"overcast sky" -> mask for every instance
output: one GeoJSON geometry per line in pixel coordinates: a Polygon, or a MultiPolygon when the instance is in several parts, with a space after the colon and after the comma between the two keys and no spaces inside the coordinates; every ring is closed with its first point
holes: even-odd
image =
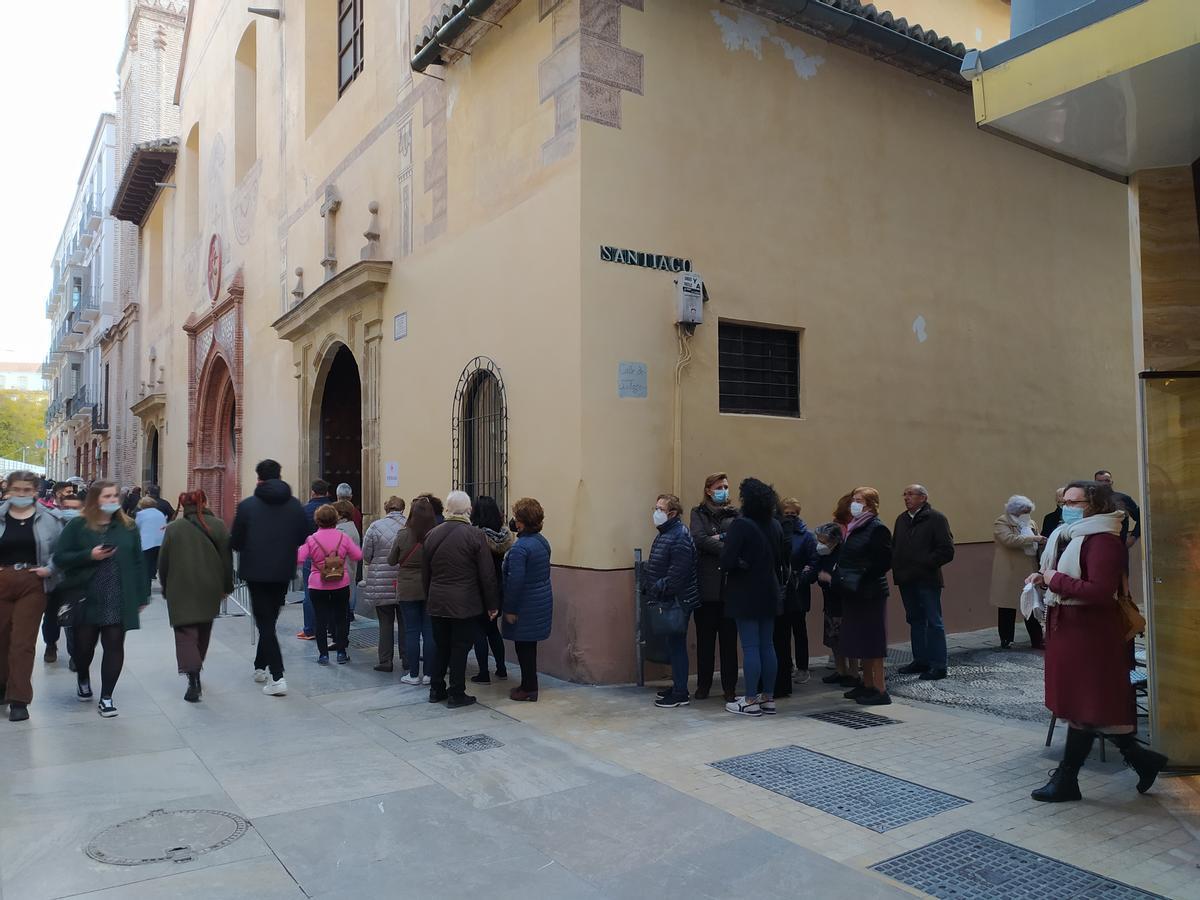
{"type": "Polygon", "coordinates": [[[0,142],[0,165],[5,203],[0,218],[6,266],[4,289],[0,293],[0,360],[41,361],[48,347],[49,324],[44,318],[44,302],[50,287],[52,258],[74,196],[77,181],[99,114],[115,110],[116,70],[126,27],[125,0],[56,0],[50,13],[31,14],[33,6],[13,0],[0,0],[0,107],[6,112],[6,134],[0,142]]]}

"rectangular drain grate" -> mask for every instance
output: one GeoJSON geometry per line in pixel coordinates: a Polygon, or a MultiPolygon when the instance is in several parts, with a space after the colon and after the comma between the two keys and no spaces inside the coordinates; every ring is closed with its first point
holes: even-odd
{"type": "Polygon", "coordinates": [[[816,720],[857,730],[893,724],[901,724],[900,721],[863,710],[848,710],[840,709],[811,714],[807,716],[816,720]]]}
{"type": "Polygon", "coordinates": [[[1133,900],[1137,898],[1164,898],[974,831],[966,830],[876,864],[872,869],[936,898],[954,898],[958,900],[1016,900],[1060,900],[1064,898],[1103,898],[1107,900],[1133,900]]]}
{"type": "Polygon", "coordinates": [[[463,754],[496,748],[504,746],[502,742],[486,734],[476,734],[438,741],[439,746],[453,751],[459,754],[463,754]]]}
{"type": "Polygon", "coordinates": [[[377,647],[379,640],[379,629],[377,625],[358,628],[350,628],[348,642],[350,647],[361,649],[369,649],[377,647]]]}
{"type": "Polygon", "coordinates": [[[970,801],[793,745],[714,762],[712,766],[733,776],[809,806],[880,833],[965,805],[970,801]]]}

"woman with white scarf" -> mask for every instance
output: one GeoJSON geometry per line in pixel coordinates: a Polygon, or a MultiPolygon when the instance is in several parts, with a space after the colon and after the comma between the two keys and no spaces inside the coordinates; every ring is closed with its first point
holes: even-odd
{"type": "MultiPolygon", "coordinates": [[[[1019,600],[1025,581],[1037,568],[1037,559],[1045,542],[1032,522],[1033,502],[1027,497],[1015,494],[1006,502],[1004,514],[993,522],[993,535],[996,546],[993,561],[990,586],[990,603],[997,608],[997,624],[1001,649],[1008,649],[1014,640],[1017,611],[1019,600]]],[[[1043,649],[1042,627],[1036,619],[1031,616],[1024,620],[1032,649],[1043,649]]]]}
{"type": "Polygon", "coordinates": [[[1136,714],[1129,674],[1131,663],[1130,636],[1117,597],[1127,583],[1127,552],[1120,536],[1125,513],[1117,509],[1111,488],[1094,481],[1076,481],[1068,485],[1063,500],[1063,523],[1050,535],[1041,558],[1041,569],[1026,581],[1045,592],[1044,602],[1047,609],[1045,675],[1045,703],[1055,716],[1069,723],[1064,757],[1046,785],[1032,792],[1032,799],[1049,802],[1081,800],[1078,776],[1098,733],[1109,739],[1139,776],[1137,790],[1145,794],[1168,759],[1138,743],[1136,736],[1136,714]]]}

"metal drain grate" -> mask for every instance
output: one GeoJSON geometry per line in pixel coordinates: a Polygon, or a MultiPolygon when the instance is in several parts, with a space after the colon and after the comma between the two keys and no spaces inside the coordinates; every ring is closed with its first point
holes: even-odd
{"type": "Polygon", "coordinates": [[[733,776],[809,806],[880,833],[965,805],[970,801],[793,745],[714,762],[712,766],[733,776]]]}
{"type": "Polygon", "coordinates": [[[502,742],[486,734],[475,734],[436,742],[440,746],[460,754],[465,754],[505,746],[502,742]]]}
{"type": "Polygon", "coordinates": [[[811,714],[806,717],[817,720],[857,730],[893,724],[901,724],[900,721],[863,710],[849,710],[840,709],[811,714]]]}
{"type": "Polygon", "coordinates": [[[143,816],[111,826],[98,834],[86,847],[86,855],[100,862],[113,865],[132,866],[172,861],[187,862],[205,854],[224,848],[244,835],[251,824],[239,815],[220,810],[169,810],[157,809],[143,816]]]}
{"type": "Polygon", "coordinates": [[[379,642],[379,629],[377,625],[358,628],[351,628],[349,632],[348,643],[350,647],[360,649],[369,649],[377,647],[379,642]]]}
{"type": "Polygon", "coordinates": [[[968,829],[877,864],[872,869],[934,897],[958,900],[1059,900],[1063,898],[1103,898],[1107,900],[1132,900],[1136,898],[1164,898],[968,829]]]}

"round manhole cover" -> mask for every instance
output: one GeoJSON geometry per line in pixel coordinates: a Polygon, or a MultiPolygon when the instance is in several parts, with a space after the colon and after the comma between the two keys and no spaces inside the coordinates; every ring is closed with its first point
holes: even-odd
{"type": "Polygon", "coordinates": [[[131,866],[171,861],[186,862],[229,845],[245,834],[250,822],[239,816],[222,810],[166,810],[158,809],[140,817],[111,826],[100,833],[87,845],[86,852],[89,857],[107,864],[131,866]]]}

